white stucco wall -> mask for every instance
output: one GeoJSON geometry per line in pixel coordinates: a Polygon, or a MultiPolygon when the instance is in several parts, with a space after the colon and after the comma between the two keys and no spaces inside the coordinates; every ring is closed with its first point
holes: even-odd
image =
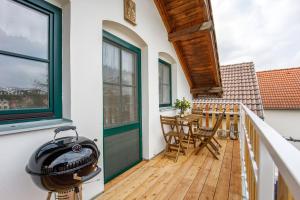
{"type": "MultiPolygon", "coordinates": [[[[173,47],[168,41],[165,28],[153,1],[144,0],[136,1],[137,17],[137,26],[133,26],[125,21],[123,17],[123,0],[70,0],[48,0],[63,9],[63,117],[71,119],[77,127],[80,135],[93,139],[97,137],[99,150],[103,151],[103,110],[102,87],[102,30],[105,29],[142,49],[142,110],[143,158],[149,159],[163,150],[164,145],[161,133],[159,118],[159,114],[171,115],[175,114],[175,110],[159,111],[158,74],[158,57],[172,62],[172,99],[186,97],[191,100],[190,90],[173,47]],[[102,22],[106,20],[116,22],[121,26],[114,27],[108,23],[102,22]]],[[[1,162],[0,175],[1,179],[0,188],[1,199],[11,199],[15,200],[22,199],[38,200],[46,198],[46,192],[38,189],[24,170],[29,158],[35,149],[53,138],[53,129],[44,130],[0,136],[0,152],[1,162]]],[[[83,186],[84,199],[90,199],[104,190],[103,172],[92,182],[83,186]]],[[[102,154],[98,165],[103,168],[102,154]]]]}
{"type": "MultiPolygon", "coordinates": [[[[270,125],[277,131],[285,137],[292,137],[295,139],[300,139],[300,131],[299,127],[300,119],[300,110],[264,110],[265,121],[270,125]]],[[[292,142],[290,143],[294,145],[300,150],[300,142],[292,142]]]]}

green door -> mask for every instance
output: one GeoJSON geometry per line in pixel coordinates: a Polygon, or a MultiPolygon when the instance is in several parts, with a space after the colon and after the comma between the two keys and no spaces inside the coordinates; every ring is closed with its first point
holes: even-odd
{"type": "Polygon", "coordinates": [[[140,49],[124,41],[109,33],[104,31],[102,56],[103,62],[103,87],[104,133],[104,172],[105,182],[106,182],[133,166],[142,160],[141,131],[141,94],[140,73],[141,53],[140,49]]]}

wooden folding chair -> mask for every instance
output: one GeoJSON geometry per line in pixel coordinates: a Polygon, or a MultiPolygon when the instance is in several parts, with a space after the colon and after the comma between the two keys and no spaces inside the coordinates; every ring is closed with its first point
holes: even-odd
{"type": "Polygon", "coordinates": [[[197,155],[200,151],[200,150],[206,147],[215,158],[218,159],[218,156],[216,155],[220,154],[219,149],[220,147],[221,149],[221,145],[214,137],[219,127],[222,122],[224,114],[224,112],[222,113],[220,113],[214,126],[212,129],[207,129],[201,128],[194,132],[194,136],[200,139],[200,143],[198,151],[196,153],[197,155]],[[213,141],[216,143],[215,145],[213,142],[213,141]]]}
{"type": "Polygon", "coordinates": [[[198,116],[197,121],[196,119],[193,123],[193,126],[197,129],[201,128],[202,126],[202,120],[203,114],[203,110],[202,110],[199,108],[195,109],[192,109],[192,115],[197,116],[198,116]]]}
{"type": "Polygon", "coordinates": [[[177,117],[174,117],[160,116],[161,125],[162,131],[166,144],[164,155],[167,156],[175,158],[175,161],[176,163],[180,152],[186,155],[186,153],[184,149],[183,142],[184,135],[180,130],[177,117]],[[170,152],[175,151],[177,152],[175,156],[170,152]]]}
{"type": "Polygon", "coordinates": [[[185,136],[184,137],[182,141],[182,142],[187,144],[186,147],[183,147],[188,151],[190,144],[193,144],[194,148],[196,147],[196,141],[193,135],[193,122],[185,122],[181,121],[179,125],[180,125],[180,129],[181,133],[185,136]],[[187,130],[187,133],[184,131],[187,130]]]}

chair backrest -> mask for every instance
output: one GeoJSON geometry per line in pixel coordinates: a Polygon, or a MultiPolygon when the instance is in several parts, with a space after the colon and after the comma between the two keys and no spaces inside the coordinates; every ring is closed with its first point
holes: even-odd
{"type": "Polygon", "coordinates": [[[165,116],[160,115],[161,126],[163,135],[167,143],[167,138],[166,134],[169,132],[165,129],[168,127],[170,131],[171,130],[174,131],[178,133],[179,133],[179,131],[178,120],[176,116],[173,117],[165,116]]]}
{"type": "Polygon", "coordinates": [[[214,126],[212,130],[213,133],[216,133],[219,127],[222,122],[225,111],[221,112],[223,113],[219,113],[218,117],[214,126]]]}

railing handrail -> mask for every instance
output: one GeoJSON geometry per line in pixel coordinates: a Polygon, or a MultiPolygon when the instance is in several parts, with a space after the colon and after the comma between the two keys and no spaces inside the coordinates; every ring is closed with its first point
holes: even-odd
{"type": "Polygon", "coordinates": [[[222,100],[218,102],[219,101],[211,100],[204,101],[202,100],[194,100],[193,103],[204,104],[239,104],[242,102],[240,101],[236,101],[228,100],[224,101],[222,100]]]}
{"type": "Polygon", "coordinates": [[[261,140],[267,149],[278,169],[292,193],[295,199],[299,199],[300,195],[300,151],[286,140],[275,130],[255,114],[248,108],[244,104],[240,103],[242,108],[247,114],[252,121],[261,138],[261,140]]]}

